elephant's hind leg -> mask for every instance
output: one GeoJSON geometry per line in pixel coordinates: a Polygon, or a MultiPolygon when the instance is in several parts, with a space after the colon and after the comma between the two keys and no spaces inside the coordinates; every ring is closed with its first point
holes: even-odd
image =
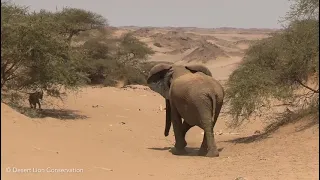
{"type": "Polygon", "coordinates": [[[203,139],[203,140],[200,148],[198,152],[198,155],[201,156],[205,156],[207,154],[208,150],[207,142],[206,137],[204,134],[203,139]]]}
{"type": "Polygon", "coordinates": [[[192,126],[187,123],[186,123],[185,119],[182,124],[182,126],[183,138],[185,139],[186,134],[190,129],[190,128],[194,127],[192,126]]]}
{"type": "Polygon", "coordinates": [[[204,131],[204,136],[202,144],[200,150],[203,151],[198,153],[206,153],[206,156],[209,157],[218,157],[219,155],[219,153],[215,142],[213,130],[212,114],[208,111],[209,112],[205,112],[201,113],[201,120],[202,128],[204,131]],[[207,149],[206,147],[204,143],[207,143],[207,149]]]}
{"type": "Polygon", "coordinates": [[[175,142],[175,147],[176,148],[172,149],[172,153],[176,155],[180,155],[185,154],[187,153],[185,149],[185,148],[187,144],[184,137],[186,129],[184,131],[183,129],[181,116],[180,115],[174,106],[171,106],[171,119],[174,131],[175,138],[176,144],[175,142]]]}
{"type": "Polygon", "coordinates": [[[209,157],[218,157],[219,155],[219,154],[215,141],[213,132],[205,132],[205,135],[207,139],[207,144],[208,148],[206,156],[209,157]]]}
{"type": "Polygon", "coordinates": [[[223,102],[219,102],[221,103],[217,103],[215,110],[215,113],[213,115],[213,121],[211,127],[211,131],[212,137],[211,135],[212,141],[211,139],[212,145],[212,147],[214,147],[211,151],[211,153],[208,149],[209,143],[211,142],[207,142],[206,135],[206,133],[204,133],[203,141],[198,154],[203,156],[204,155],[205,155],[209,157],[218,157],[219,155],[219,153],[216,145],[214,136],[214,132],[213,130],[219,116],[222,106],[223,102]]]}
{"type": "Polygon", "coordinates": [[[218,103],[217,103],[215,111],[213,125],[212,127],[213,129],[215,125],[219,116],[223,103],[223,101],[218,103]]]}

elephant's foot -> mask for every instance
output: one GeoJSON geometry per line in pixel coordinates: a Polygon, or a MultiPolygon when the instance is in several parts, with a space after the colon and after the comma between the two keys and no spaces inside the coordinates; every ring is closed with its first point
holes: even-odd
{"type": "Polygon", "coordinates": [[[203,141],[198,152],[198,156],[205,156],[208,152],[208,148],[205,136],[203,137],[203,141]]]}
{"type": "Polygon", "coordinates": [[[208,152],[206,149],[202,148],[200,148],[198,152],[198,156],[205,156],[208,152]]]}
{"type": "Polygon", "coordinates": [[[175,147],[173,148],[171,148],[171,153],[175,155],[183,155],[187,154],[187,150],[186,152],[185,148],[179,149],[175,147]]]}
{"type": "Polygon", "coordinates": [[[217,149],[213,149],[215,150],[209,150],[206,155],[206,157],[219,157],[219,153],[217,149]]]}
{"type": "Polygon", "coordinates": [[[186,147],[187,146],[187,142],[185,140],[181,140],[181,141],[176,142],[174,147],[178,149],[182,149],[186,147]]]}

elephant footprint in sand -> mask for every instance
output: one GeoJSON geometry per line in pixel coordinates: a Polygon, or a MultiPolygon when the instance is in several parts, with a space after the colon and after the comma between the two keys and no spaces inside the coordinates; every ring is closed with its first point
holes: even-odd
{"type": "Polygon", "coordinates": [[[184,66],[180,65],[158,64],[151,69],[147,81],[149,87],[154,91],[158,93],[166,99],[166,117],[165,136],[167,136],[172,122],[175,138],[175,145],[171,153],[178,155],[186,153],[185,148],[187,144],[185,140],[185,136],[188,130],[193,126],[197,126],[204,130],[204,137],[198,154],[207,156],[208,157],[218,157],[219,153],[215,142],[213,130],[223,104],[224,90],[219,82],[212,78],[211,72],[204,66],[200,65],[192,65],[184,66]],[[182,117],[184,120],[182,123],[182,117]]]}

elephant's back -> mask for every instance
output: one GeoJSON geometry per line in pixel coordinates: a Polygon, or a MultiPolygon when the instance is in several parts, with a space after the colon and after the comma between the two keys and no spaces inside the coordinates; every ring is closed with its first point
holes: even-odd
{"type": "Polygon", "coordinates": [[[192,74],[194,75],[190,78],[192,83],[194,83],[194,86],[191,86],[191,90],[199,92],[201,94],[212,94],[216,95],[218,101],[222,102],[225,94],[224,88],[223,87],[218,80],[214,79],[213,77],[209,76],[206,75],[201,72],[196,72],[198,73],[192,74]]]}
{"type": "Polygon", "coordinates": [[[219,87],[215,88],[216,84],[217,83],[212,80],[214,80],[213,78],[202,73],[197,73],[191,74],[191,73],[179,77],[173,81],[171,85],[173,93],[179,93],[179,94],[185,91],[189,92],[192,91],[197,91],[192,93],[194,93],[198,92],[201,93],[202,91],[205,92],[209,92],[214,89],[220,90],[220,88],[219,87]]]}
{"type": "Polygon", "coordinates": [[[211,83],[209,83],[211,78],[207,79],[206,76],[194,74],[189,74],[180,77],[175,80],[174,81],[171,86],[170,91],[170,96],[172,101],[176,101],[176,103],[180,104],[184,104],[187,106],[192,106],[195,104],[201,103],[204,104],[208,103],[208,98],[211,96],[207,96],[213,92],[213,88],[211,83]]]}
{"type": "Polygon", "coordinates": [[[172,83],[170,91],[170,97],[171,101],[175,104],[178,111],[187,122],[191,125],[200,125],[194,120],[199,118],[201,114],[205,111],[212,112],[212,98],[214,94],[214,96],[218,102],[222,103],[223,99],[224,93],[223,89],[219,82],[214,80],[212,77],[205,75],[201,73],[197,73],[193,74],[190,74],[182,76],[178,78],[172,83]]]}

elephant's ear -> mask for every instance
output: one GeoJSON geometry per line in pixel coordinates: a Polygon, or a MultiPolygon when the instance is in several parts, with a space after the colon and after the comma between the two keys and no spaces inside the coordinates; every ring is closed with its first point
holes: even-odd
{"type": "Polygon", "coordinates": [[[166,74],[172,67],[171,65],[162,63],[156,65],[152,68],[151,69],[148,76],[147,81],[148,84],[158,81],[161,79],[163,79],[166,74]]]}
{"type": "Polygon", "coordinates": [[[171,78],[171,74],[173,74],[168,72],[171,70],[172,66],[168,64],[161,63],[161,64],[156,65],[150,70],[149,75],[147,79],[147,83],[151,90],[152,90],[158,93],[166,99],[170,98],[169,97],[169,93],[171,78]]]}
{"type": "Polygon", "coordinates": [[[193,73],[200,72],[201,72],[207,75],[212,77],[212,74],[208,68],[202,65],[198,64],[193,64],[195,65],[187,65],[184,67],[193,73]]]}

